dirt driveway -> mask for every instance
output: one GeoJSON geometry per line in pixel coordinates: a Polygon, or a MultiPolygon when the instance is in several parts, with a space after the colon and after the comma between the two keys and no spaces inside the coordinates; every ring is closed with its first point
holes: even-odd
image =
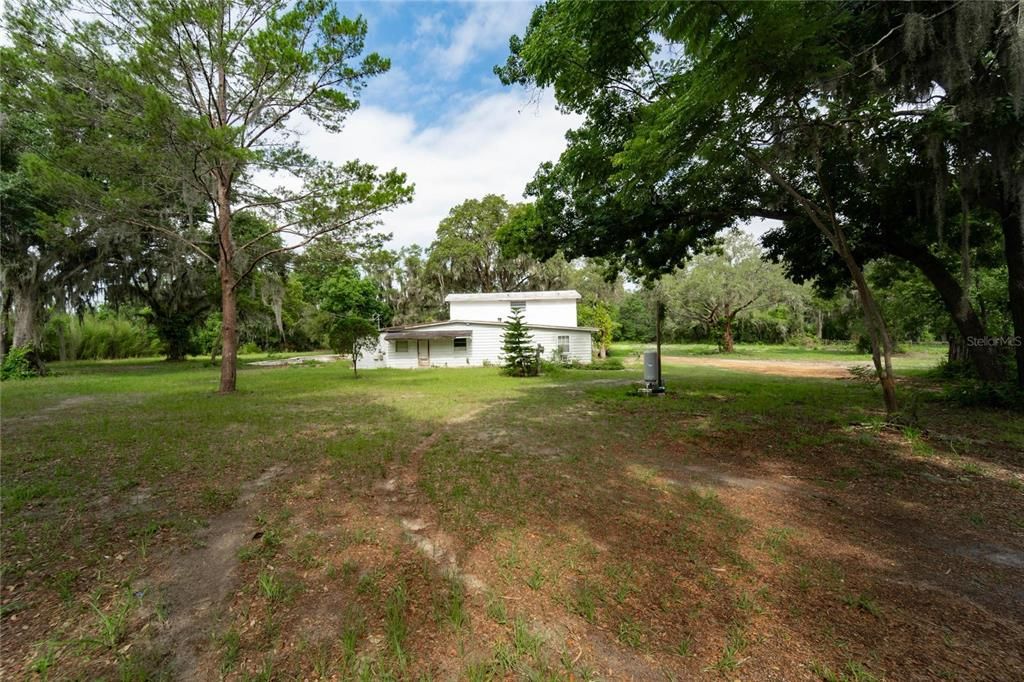
{"type": "MultiPolygon", "coordinates": [[[[853,377],[849,370],[850,363],[803,361],[768,361],[691,357],[663,356],[662,360],[664,364],[672,365],[707,366],[739,371],[790,377],[846,379],[853,377]]],[[[856,365],[868,363],[851,363],[856,365]]]]}

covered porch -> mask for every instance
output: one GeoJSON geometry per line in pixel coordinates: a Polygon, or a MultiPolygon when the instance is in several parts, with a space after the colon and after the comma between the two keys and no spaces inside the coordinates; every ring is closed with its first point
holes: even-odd
{"type": "Polygon", "coordinates": [[[388,345],[388,355],[398,359],[404,359],[415,353],[416,367],[429,367],[437,363],[447,363],[462,358],[468,358],[469,346],[473,333],[472,329],[396,328],[384,331],[383,339],[388,345]]]}

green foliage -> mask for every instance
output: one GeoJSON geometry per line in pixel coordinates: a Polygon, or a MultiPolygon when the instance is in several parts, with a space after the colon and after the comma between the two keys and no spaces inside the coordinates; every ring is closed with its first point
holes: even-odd
{"type": "Polygon", "coordinates": [[[378,331],[382,321],[389,318],[391,312],[381,299],[379,290],[372,281],[362,278],[353,269],[342,269],[326,280],[319,288],[321,310],[328,316],[325,323],[330,344],[337,352],[351,354],[354,371],[359,356],[363,351],[376,347],[378,340],[378,331]]]}
{"type": "Polygon", "coordinates": [[[786,280],[781,267],[764,261],[762,249],[751,237],[738,231],[730,231],[716,249],[697,256],[684,268],[661,278],[657,288],[666,305],[668,333],[677,338],[693,338],[692,330],[696,329],[704,338],[715,337],[721,348],[731,352],[736,332],[735,327],[737,320],[753,321],[753,313],[784,303],[791,308],[801,309],[809,296],[809,291],[786,280]]]}
{"type": "Polygon", "coordinates": [[[162,344],[162,350],[168,360],[183,360],[188,355],[197,353],[198,349],[195,343],[196,331],[207,318],[206,309],[192,309],[185,311],[174,311],[162,315],[152,314],[147,318],[154,329],[162,344]]]}
{"type": "Polygon", "coordinates": [[[626,294],[624,301],[618,311],[618,318],[619,338],[624,341],[650,342],[655,340],[656,327],[655,312],[655,301],[652,292],[645,290],[626,294]]]}
{"type": "Polygon", "coordinates": [[[35,352],[30,346],[19,346],[8,349],[0,368],[0,380],[19,379],[25,379],[39,376],[39,371],[37,365],[33,360],[35,352]]]}
{"type": "Polygon", "coordinates": [[[954,381],[943,388],[943,396],[945,400],[963,407],[985,407],[1012,410],[1018,412],[1024,412],[1024,390],[1010,382],[1003,382],[997,383],[980,381],[975,379],[954,381]]]}
{"type": "MultiPolygon", "coordinates": [[[[984,334],[986,308],[971,292],[973,311],[962,311],[961,285],[980,289],[966,270],[1001,250],[1015,281],[999,292],[999,309],[1012,299],[1018,335],[1024,320],[1024,250],[1020,246],[1020,150],[1023,146],[1024,40],[1006,3],[954,3],[935,13],[918,4],[858,3],[583,3],[555,0],[536,8],[523,36],[512,36],[508,61],[494,70],[504,82],[553,88],[559,105],[584,117],[557,163],[542,163],[527,190],[537,207],[517,238],[539,256],[560,249],[569,257],[598,256],[616,259],[633,274],[649,278],[670,271],[711,246],[717,231],[758,218],[783,221],[765,237],[773,256],[796,282],[813,281],[825,292],[856,282],[872,336],[881,342],[883,324],[857,271],[864,263],[889,256],[901,259],[927,278],[898,284],[890,301],[890,319],[907,314],[897,336],[921,337],[930,303],[940,302],[964,335],[984,334]]],[[[1019,381],[1024,383],[1024,351],[1018,351],[1019,381]]]]}
{"type": "Polygon", "coordinates": [[[193,342],[194,346],[200,353],[214,357],[220,353],[221,349],[221,315],[218,311],[206,317],[202,325],[193,332],[193,342]]]}
{"type": "Polygon", "coordinates": [[[593,370],[597,371],[608,370],[614,371],[626,369],[621,358],[607,358],[605,359],[596,359],[589,363],[584,363],[577,361],[573,361],[562,363],[555,363],[542,361],[542,369],[545,374],[555,373],[564,369],[593,370]]]}
{"type": "Polygon", "coordinates": [[[568,264],[563,260],[543,264],[527,254],[516,235],[519,217],[530,212],[529,208],[513,206],[502,196],[488,195],[480,199],[469,199],[451,209],[448,216],[441,221],[429,251],[428,270],[443,274],[449,290],[469,292],[513,291],[535,289],[557,289],[563,287],[568,277],[568,264]]]}
{"type": "Polygon", "coordinates": [[[391,323],[395,325],[418,323],[446,319],[441,283],[448,280],[448,271],[435,271],[436,260],[430,261],[430,252],[417,245],[411,245],[396,251],[383,249],[372,251],[365,256],[360,264],[367,278],[375,282],[391,312],[391,323]]]}
{"type": "MultiPolygon", "coordinates": [[[[403,174],[356,161],[334,164],[303,150],[294,120],[299,117],[337,133],[358,104],[358,97],[367,80],[388,70],[389,62],[376,53],[364,54],[367,26],[363,17],[345,18],[334,3],[322,0],[285,4],[231,0],[218,3],[116,3],[116,10],[73,19],[63,16],[63,3],[25,3],[4,17],[13,49],[5,48],[3,61],[19,67],[5,70],[5,92],[18,92],[17,107],[53,126],[38,136],[60,158],[51,165],[49,154],[22,155],[37,166],[41,186],[54,208],[44,221],[53,234],[67,236],[78,224],[87,226],[83,258],[75,258],[74,240],[64,238],[56,249],[36,248],[54,261],[27,258],[17,274],[70,270],[95,278],[89,263],[113,261],[99,246],[112,237],[129,251],[110,278],[150,306],[172,358],[183,356],[189,335],[186,329],[202,320],[191,301],[209,305],[209,284],[220,287],[224,320],[234,316],[237,298],[239,339],[267,346],[284,344],[283,312],[287,253],[328,237],[349,250],[364,244],[382,212],[411,200],[413,190],[403,174]],[[250,180],[263,172],[287,179],[273,187],[250,180]],[[192,270],[205,270],[206,277],[189,277],[192,270]]],[[[220,389],[235,390],[235,369],[225,362],[220,389]]],[[[33,281],[34,301],[61,294],[33,281]]],[[[17,254],[34,253],[31,239],[20,239],[14,246],[17,254]]],[[[235,334],[230,334],[224,350],[234,362],[235,334]]],[[[24,224],[25,236],[38,232],[39,225],[24,224]]]]}
{"type": "Polygon", "coordinates": [[[606,358],[613,339],[613,335],[617,326],[609,306],[603,302],[598,301],[593,303],[583,303],[577,308],[578,324],[582,326],[593,327],[597,329],[592,335],[596,344],[598,358],[606,358]]]}
{"type": "Polygon", "coordinates": [[[47,359],[90,360],[154,356],[161,354],[162,346],[155,329],[146,323],[144,316],[123,314],[101,309],[98,313],[87,313],[80,317],[63,314],[54,315],[47,324],[44,331],[43,351],[47,359]]]}
{"type": "Polygon", "coordinates": [[[535,376],[539,371],[538,353],[532,342],[532,338],[522,317],[522,310],[514,309],[506,322],[502,335],[502,359],[504,371],[511,376],[535,376]]]}

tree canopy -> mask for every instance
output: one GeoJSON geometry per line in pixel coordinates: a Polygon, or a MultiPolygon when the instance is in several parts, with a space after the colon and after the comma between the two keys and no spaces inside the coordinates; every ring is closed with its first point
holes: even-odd
{"type": "Polygon", "coordinates": [[[299,116],[335,132],[358,105],[358,96],[367,79],[386,71],[390,63],[375,53],[363,55],[367,23],[361,18],[346,18],[327,0],[255,3],[247,1],[176,3],[138,0],[110,0],[94,22],[81,19],[62,5],[30,2],[8,14],[7,23],[17,47],[38,72],[51,65],[48,81],[82,96],[103,110],[111,125],[98,133],[114,140],[134,125],[146,130],[127,147],[135,164],[118,167],[121,192],[113,202],[107,184],[83,200],[128,225],[176,238],[218,271],[223,353],[220,391],[235,390],[239,285],[265,260],[303,247],[326,236],[351,244],[376,225],[381,213],[411,199],[412,189],[398,171],[378,172],[373,166],[355,161],[336,166],[303,151],[294,128],[299,116]],[[267,229],[242,239],[236,235],[235,214],[255,215],[267,229]],[[54,63],[48,54],[71,51],[88,55],[85,69],[54,63]],[[110,89],[114,100],[96,100],[96,87],[110,89]],[[198,234],[190,228],[197,221],[205,227],[198,234]],[[168,212],[172,196],[178,207],[168,212]]]}
{"type": "MultiPolygon", "coordinates": [[[[774,244],[783,260],[791,256],[783,244],[799,244],[805,272],[834,277],[838,264],[856,285],[875,350],[876,364],[891,410],[895,405],[890,366],[891,342],[885,321],[862,270],[867,251],[905,257],[908,242],[928,254],[929,195],[943,195],[934,181],[918,195],[912,221],[906,202],[896,202],[902,219],[891,220],[885,199],[907,188],[899,183],[936,158],[934,149],[944,147],[952,129],[971,136],[944,93],[922,91],[934,81],[920,76],[955,63],[986,64],[1007,79],[989,90],[1003,92],[1007,106],[995,106],[995,98],[980,108],[1010,116],[1018,67],[1010,63],[1019,43],[1010,3],[726,3],[587,3],[559,0],[537,8],[523,37],[512,37],[508,62],[495,70],[504,82],[552,87],[561,106],[586,116],[584,125],[568,134],[569,145],[557,163],[543,164],[526,190],[536,199],[531,243],[542,254],[559,245],[569,258],[581,255],[613,257],[642,277],[666,272],[709,246],[718,231],[756,217],[783,220],[784,230],[802,231],[804,240],[780,239],[774,244]],[[956,30],[972,37],[958,42],[957,58],[939,65],[942,40],[931,40],[933,29],[950,41],[956,30]],[[901,70],[918,69],[917,77],[901,70]]],[[[984,333],[963,303],[962,286],[946,288],[943,298],[964,334],[984,333]]],[[[933,282],[955,280],[939,255],[911,260],[933,282]]],[[[944,160],[942,173],[951,174],[957,166],[944,160]]],[[[962,71],[955,83],[970,89],[962,71]]],[[[1011,222],[1019,227],[1019,213],[1010,212],[1011,222]]]]}

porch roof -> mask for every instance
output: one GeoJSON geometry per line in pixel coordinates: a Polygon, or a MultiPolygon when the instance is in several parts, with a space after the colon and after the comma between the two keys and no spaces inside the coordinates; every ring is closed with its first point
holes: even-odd
{"type": "Polygon", "coordinates": [[[472,337],[472,330],[464,329],[416,329],[414,330],[401,331],[397,330],[386,333],[384,338],[386,341],[418,339],[472,337]]]}

